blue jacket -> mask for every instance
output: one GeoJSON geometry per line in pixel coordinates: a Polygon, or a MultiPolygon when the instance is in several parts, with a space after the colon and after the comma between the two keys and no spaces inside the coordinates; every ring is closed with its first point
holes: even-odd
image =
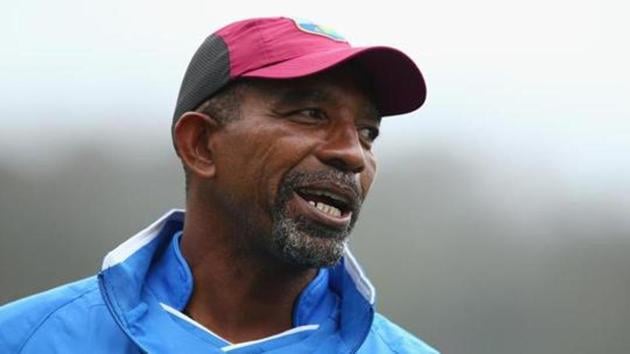
{"type": "Polygon", "coordinates": [[[348,250],[338,266],[322,270],[300,295],[293,316],[295,328],[277,335],[246,343],[232,344],[198,324],[181,312],[190,297],[193,285],[191,273],[178,248],[184,216],[182,211],[172,211],[147,228],[123,243],[105,257],[101,271],[98,275],[53,289],[0,307],[0,353],[232,353],[436,353],[432,348],[374,311],[374,289],[348,250]]]}

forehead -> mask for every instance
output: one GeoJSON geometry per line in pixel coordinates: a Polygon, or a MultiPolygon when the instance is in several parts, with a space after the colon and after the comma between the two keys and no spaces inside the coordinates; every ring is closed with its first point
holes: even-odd
{"type": "Polygon", "coordinates": [[[342,67],[321,73],[296,79],[251,79],[249,85],[253,90],[255,94],[264,96],[271,104],[280,105],[287,105],[305,103],[340,104],[346,103],[350,100],[357,100],[365,114],[380,120],[380,115],[376,105],[372,88],[365,75],[358,69],[352,66],[342,66],[342,67]]]}

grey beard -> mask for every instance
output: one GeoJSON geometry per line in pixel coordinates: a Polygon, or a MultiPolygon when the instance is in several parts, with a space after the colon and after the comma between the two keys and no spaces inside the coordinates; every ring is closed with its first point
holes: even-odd
{"type": "Polygon", "coordinates": [[[274,226],[272,231],[273,249],[283,260],[291,264],[307,267],[320,267],[333,266],[340,260],[343,255],[345,243],[349,235],[349,231],[342,232],[329,230],[325,230],[320,226],[311,224],[307,221],[294,220],[285,216],[274,222],[274,226]]]}
{"type": "Polygon", "coordinates": [[[275,254],[289,264],[312,268],[326,267],[335,265],[343,256],[345,245],[358,216],[359,206],[356,206],[349,227],[343,230],[334,229],[314,222],[302,216],[290,217],[288,202],[293,196],[293,192],[296,187],[310,180],[316,180],[327,179],[351,185],[358,190],[352,177],[338,172],[321,172],[312,174],[292,173],[285,177],[279,189],[272,215],[273,220],[271,249],[275,254]]]}

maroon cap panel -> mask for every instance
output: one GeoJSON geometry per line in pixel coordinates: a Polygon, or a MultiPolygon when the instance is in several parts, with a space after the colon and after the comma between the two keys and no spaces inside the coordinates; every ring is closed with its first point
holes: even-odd
{"type": "Polygon", "coordinates": [[[222,29],[216,33],[223,38],[229,50],[232,77],[242,76],[250,71],[302,56],[322,51],[327,51],[337,48],[351,48],[348,43],[335,40],[299,30],[294,21],[286,18],[266,18],[237,22],[222,29]]]}

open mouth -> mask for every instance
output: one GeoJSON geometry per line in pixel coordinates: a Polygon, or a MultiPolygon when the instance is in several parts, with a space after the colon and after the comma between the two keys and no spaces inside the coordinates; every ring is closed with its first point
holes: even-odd
{"type": "Polygon", "coordinates": [[[342,191],[337,191],[326,188],[306,187],[295,189],[296,194],[308,204],[310,208],[315,210],[320,214],[327,217],[327,219],[334,219],[341,221],[345,224],[347,218],[348,222],[353,212],[353,198],[342,191]]]}

